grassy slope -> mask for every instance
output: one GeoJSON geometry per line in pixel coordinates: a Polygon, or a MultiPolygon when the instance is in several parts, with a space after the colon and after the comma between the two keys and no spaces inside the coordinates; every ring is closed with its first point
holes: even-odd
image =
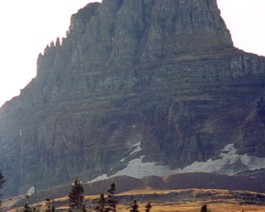
{"type": "MultiPolygon", "coordinates": [[[[238,191],[234,191],[210,189],[195,189],[173,190],[156,190],[147,188],[147,189],[138,190],[134,190],[118,194],[117,196],[120,200],[117,210],[121,212],[130,211],[130,205],[133,199],[139,200],[140,212],[145,211],[145,206],[146,202],[150,201],[153,206],[151,210],[153,212],[199,212],[202,204],[207,204],[210,211],[219,212],[223,212],[227,211],[232,212],[252,211],[259,212],[265,211],[265,202],[260,200],[256,198],[259,193],[252,192],[238,191]],[[172,200],[172,198],[167,199],[170,194],[176,196],[175,200],[172,200]],[[151,199],[156,196],[159,196],[159,198],[151,199]],[[142,201],[145,199],[147,201],[142,201]]],[[[55,199],[57,209],[60,209],[60,211],[67,211],[68,197],[63,197],[55,199]]],[[[90,195],[86,197],[86,204],[92,207],[87,209],[89,211],[93,211],[94,206],[91,206],[98,196],[99,195],[90,195]]],[[[18,209],[13,209],[11,210],[5,210],[14,212],[18,209]]],[[[40,202],[39,205],[45,205],[45,202],[40,202]]],[[[265,194],[261,194],[259,195],[265,196],[265,194]]],[[[6,201],[4,205],[8,205],[6,201]]],[[[45,210],[45,207],[42,208],[45,210]]]]}

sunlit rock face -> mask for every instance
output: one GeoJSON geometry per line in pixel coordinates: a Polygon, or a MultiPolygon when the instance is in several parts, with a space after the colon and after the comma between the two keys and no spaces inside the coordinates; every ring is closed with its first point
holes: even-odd
{"type": "Polygon", "coordinates": [[[32,186],[39,190],[57,185],[71,182],[74,177],[78,176],[86,182],[103,175],[111,176],[120,173],[134,161],[141,160],[139,164],[151,163],[172,170],[184,170],[196,163],[219,160],[220,155],[225,147],[232,144],[237,151],[233,154],[254,157],[265,157],[264,140],[264,113],[265,59],[239,50],[233,47],[231,37],[221,17],[215,0],[106,0],[101,3],[90,4],[73,15],[67,37],[48,46],[38,60],[37,76],[22,90],[20,95],[4,105],[0,110],[0,167],[7,179],[4,192],[8,195],[24,193],[32,186]]]}

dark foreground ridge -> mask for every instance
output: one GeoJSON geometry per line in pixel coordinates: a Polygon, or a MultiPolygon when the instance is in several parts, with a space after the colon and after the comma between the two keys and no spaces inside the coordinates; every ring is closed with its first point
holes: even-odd
{"type": "MultiPolygon", "coordinates": [[[[124,176],[115,177],[110,179],[86,184],[83,184],[85,195],[98,195],[107,191],[111,183],[115,182],[117,190],[115,192],[118,196],[116,197],[120,204],[131,204],[135,198],[136,199],[141,202],[146,202],[150,201],[153,203],[162,204],[170,202],[185,203],[191,203],[196,200],[196,201],[216,203],[231,202],[234,198],[242,204],[265,205],[265,188],[262,178],[257,177],[253,178],[242,176],[243,177],[221,175],[205,173],[191,173],[187,174],[181,174],[164,177],[155,177],[153,176],[140,179],[124,176]],[[149,192],[153,190],[155,192],[149,192]],[[223,190],[226,194],[224,195],[223,190]]],[[[71,189],[72,185],[65,185],[63,186],[59,186],[40,192],[38,192],[30,197],[30,204],[41,202],[48,198],[55,200],[57,207],[61,205],[68,205],[68,199],[58,201],[63,197],[66,197],[71,189]]],[[[22,207],[25,203],[24,196],[11,207],[22,207]]],[[[96,204],[97,200],[96,199],[91,202],[87,201],[91,204],[96,204]]],[[[9,201],[7,199],[4,203],[9,201]]]]}
{"type": "MultiPolygon", "coordinates": [[[[197,189],[213,189],[234,190],[251,191],[256,192],[265,193],[265,186],[263,182],[263,178],[259,177],[232,176],[212,174],[210,173],[188,173],[186,174],[181,174],[163,177],[158,177],[152,176],[139,179],[134,178],[126,176],[120,176],[100,181],[84,184],[85,195],[96,195],[101,193],[107,190],[110,184],[114,181],[117,186],[117,193],[121,193],[134,190],[143,190],[147,188],[161,190],[188,189],[196,188],[197,189]]],[[[45,200],[45,197],[56,198],[65,196],[71,188],[71,185],[65,185],[52,188],[45,191],[40,192],[36,197],[42,196],[45,200]]],[[[34,195],[32,199],[34,202],[34,195]]]]}

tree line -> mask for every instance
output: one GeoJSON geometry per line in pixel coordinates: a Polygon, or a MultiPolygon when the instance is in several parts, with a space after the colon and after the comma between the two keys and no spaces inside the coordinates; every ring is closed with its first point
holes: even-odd
{"type": "MultiPolygon", "coordinates": [[[[77,177],[73,182],[71,190],[68,195],[69,208],[67,212],[88,212],[88,211],[84,202],[84,189],[82,183],[77,177]]],[[[116,186],[114,182],[110,186],[110,187],[107,191],[108,194],[101,193],[98,199],[94,208],[94,211],[101,212],[116,212],[117,210],[118,201],[115,196],[116,186]]],[[[25,194],[25,203],[23,208],[23,212],[38,212],[42,211],[39,206],[30,206],[29,203],[30,196],[25,194]]],[[[45,212],[57,212],[53,200],[49,198],[45,199],[46,205],[45,212]]],[[[139,212],[139,205],[135,199],[130,207],[130,212],[139,212]]],[[[4,177],[0,170],[0,190],[5,182],[4,177]]],[[[150,203],[145,204],[145,212],[150,212],[152,207],[150,203]]],[[[207,206],[206,204],[201,207],[201,212],[208,212],[207,206]]],[[[0,212],[2,212],[2,203],[0,198],[0,212]]],[[[1,192],[0,195],[1,198],[1,192]]]]}
{"type": "MultiPolygon", "coordinates": [[[[73,182],[71,190],[68,195],[69,207],[68,212],[87,212],[86,206],[84,203],[84,190],[83,186],[81,182],[77,177],[73,182]]],[[[116,186],[114,182],[110,185],[110,187],[107,191],[108,193],[105,197],[104,193],[101,193],[98,199],[94,208],[95,211],[100,212],[115,212],[117,211],[117,207],[118,201],[117,201],[115,196],[116,186]]],[[[29,201],[30,197],[29,195],[25,195],[25,203],[23,208],[23,212],[36,212],[43,211],[39,205],[37,206],[30,206],[29,201]]],[[[56,212],[56,210],[53,199],[47,198],[45,200],[46,205],[45,212],[56,212]]],[[[130,208],[130,212],[139,212],[139,208],[138,204],[136,200],[134,200],[134,201],[130,208]]],[[[2,188],[5,181],[4,177],[0,170],[0,189],[2,188]]],[[[150,212],[152,206],[149,202],[145,207],[145,212],[150,212]]],[[[0,199],[0,212],[2,212],[2,203],[0,199]]],[[[1,198],[1,193],[0,196],[1,198]]]]}
{"type": "MultiPolygon", "coordinates": [[[[84,202],[84,190],[83,186],[81,182],[77,177],[73,182],[71,190],[68,195],[68,197],[69,207],[68,212],[88,212],[91,208],[89,210],[86,208],[86,204],[84,202]]],[[[118,201],[116,198],[115,194],[116,190],[116,186],[114,182],[110,185],[110,187],[107,191],[107,196],[103,193],[100,194],[94,207],[94,211],[101,212],[116,212],[117,210],[118,201]]],[[[23,212],[39,212],[41,207],[37,206],[33,207],[35,206],[30,207],[29,204],[29,196],[25,194],[25,202],[23,210],[23,212]]],[[[46,200],[45,198],[46,205],[45,212],[56,212],[54,201],[48,198],[46,200]]],[[[136,200],[134,200],[132,205],[130,207],[130,212],[139,212],[139,206],[136,200]]],[[[150,203],[147,203],[145,207],[145,212],[150,212],[152,207],[150,203]]]]}

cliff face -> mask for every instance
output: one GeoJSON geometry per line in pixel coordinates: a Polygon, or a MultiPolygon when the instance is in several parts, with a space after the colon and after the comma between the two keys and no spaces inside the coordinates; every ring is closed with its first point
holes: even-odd
{"type": "MultiPolygon", "coordinates": [[[[264,113],[265,59],[252,54],[245,53],[233,47],[230,34],[220,16],[216,0],[106,0],[101,3],[90,4],[73,15],[67,37],[48,46],[38,60],[37,76],[22,90],[20,95],[4,105],[0,110],[0,167],[7,179],[6,194],[12,195],[24,192],[34,184],[38,190],[60,184],[69,183],[74,177],[79,176],[84,180],[91,180],[103,174],[113,175],[126,167],[133,166],[136,159],[140,159],[139,165],[154,161],[160,166],[164,165],[171,170],[184,168],[196,162],[204,162],[210,159],[217,160],[225,146],[233,143],[238,153],[258,160],[265,156],[264,141],[264,113]]],[[[235,160],[235,172],[248,170],[247,162],[235,160]]]]}

